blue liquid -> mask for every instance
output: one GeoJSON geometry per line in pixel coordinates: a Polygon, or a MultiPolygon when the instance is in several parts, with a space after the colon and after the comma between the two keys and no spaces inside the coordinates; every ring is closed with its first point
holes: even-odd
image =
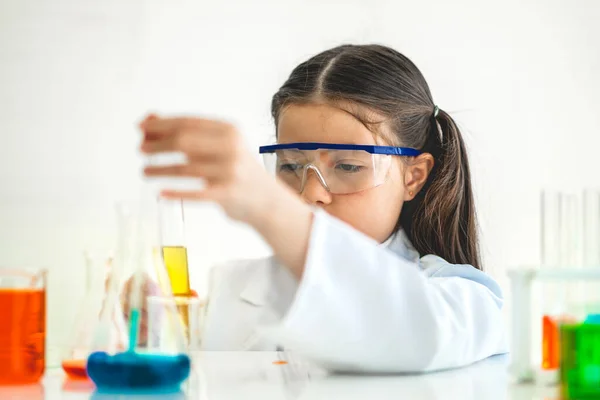
{"type": "Polygon", "coordinates": [[[600,314],[589,314],[585,320],[585,323],[596,324],[600,324],[600,314]]]}
{"type": "Polygon", "coordinates": [[[132,309],[131,313],[130,322],[130,333],[129,352],[133,352],[136,346],[138,338],[138,330],[140,313],[138,309],[132,309]]]}
{"type": "Polygon", "coordinates": [[[87,362],[87,371],[88,375],[96,385],[99,392],[113,392],[148,391],[166,393],[179,391],[181,383],[189,377],[191,365],[190,359],[186,354],[174,355],[144,354],[132,352],[119,353],[113,356],[103,352],[95,352],[90,355],[87,362]]]}

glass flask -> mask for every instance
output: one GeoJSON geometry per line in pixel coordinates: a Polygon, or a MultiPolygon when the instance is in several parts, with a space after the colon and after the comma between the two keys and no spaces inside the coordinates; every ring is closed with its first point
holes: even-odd
{"type": "Polygon", "coordinates": [[[68,345],[64,350],[61,359],[62,368],[70,379],[87,379],[86,365],[88,356],[93,352],[98,350],[99,344],[104,349],[117,349],[121,350],[125,348],[127,341],[125,320],[118,304],[113,304],[111,311],[106,313],[109,317],[107,321],[102,321],[102,315],[108,305],[108,291],[111,279],[114,279],[111,258],[85,252],[85,295],[73,324],[73,330],[68,345]],[[102,330],[107,332],[107,340],[103,340],[101,344],[95,342],[95,334],[102,330]],[[104,329],[100,328],[103,323],[107,325],[104,329]]]}
{"type": "Polygon", "coordinates": [[[145,192],[140,201],[120,208],[119,257],[114,261],[120,264],[119,269],[124,272],[124,284],[119,287],[112,287],[110,298],[117,301],[127,322],[128,335],[128,347],[121,351],[103,350],[90,354],[87,364],[87,372],[100,392],[116,393],[149,392],[172,393],[177,391],[190,374],[191,364],[187,351],[184,333],[184,322],[173,303],[166,302],[160,307],[153,307],[152,312],[163,314],[161,329],[149,330],[148,297],[153,296],[167,297],[172,295],[171,282],[164,263],[160,243],[159,215],[157,197],[145,192]]]}

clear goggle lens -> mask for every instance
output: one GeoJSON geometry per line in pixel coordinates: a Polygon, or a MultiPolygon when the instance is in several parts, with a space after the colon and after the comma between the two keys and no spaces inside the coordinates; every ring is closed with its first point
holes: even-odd
{"type": "Polygon", "coordinates": [[[392,161],[392,156],[385,154],[372,154],[366,151],[360,150],[319,149],[315,150],[284,149],[262,154],[268,170],[296,191],[302,192],[310,176],[314,175],[327,190],[334,194],[346,194],[358,192],[379,186],[384,183],[392,161]]]}

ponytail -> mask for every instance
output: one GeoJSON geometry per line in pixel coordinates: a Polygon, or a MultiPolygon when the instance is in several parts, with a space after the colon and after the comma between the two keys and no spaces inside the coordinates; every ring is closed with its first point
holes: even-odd
{"type": "Polygon", "coordinates": [[[406,233],[418,252],[423,255],[434,254],[453,264],[469,264],[478,269],[482,269],[479,251],[476,217],[469,165],[466,153],[466,148],[461,134],[455,122],[446,112],[439,110],[439,115],[431,117],[431,131],[422,149],[434,157],[434,166],[425,185],[413,200],[405,203],[398,223],[406,233]]]}

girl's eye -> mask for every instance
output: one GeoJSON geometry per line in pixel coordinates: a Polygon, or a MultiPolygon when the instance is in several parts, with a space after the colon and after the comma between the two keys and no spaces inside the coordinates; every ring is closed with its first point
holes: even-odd
{"type": "Polygon", "coordinates": [[[353,173],[359,172],[365,168],[363,166],[348,164],[341,163],[336,165],[336,169],[340,170],[344,172],[353,173]]]}
{"type": "Polygon", "coordinates": [[[280,163],[279,170],[281,172],[295,172],[302,168],[302,165],[295,163],[282,163],[281,165],[280,163]]]}

